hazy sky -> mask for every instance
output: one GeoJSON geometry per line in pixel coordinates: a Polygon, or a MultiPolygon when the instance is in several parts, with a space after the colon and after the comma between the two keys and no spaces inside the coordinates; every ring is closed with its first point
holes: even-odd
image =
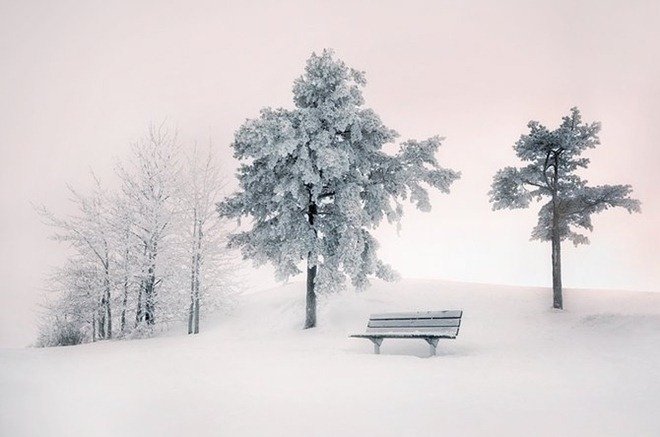
{"type": "MultiPolygon", "coordinates": [[[[299,76],[310,53],[330,47],[349,65],[367,72],[366,102],[404,139],[441,135],[447,138],[439,154],[441,163],[464,173],[450,195],[432,195],[433,212],[425,214],[408,209],[400,234],[385,224],[378,232],[382,257],[406,276],[507,284],[550,285],[550,250],[547,244],[529,241],[537,210],[492,212],[486,196],[494,171],[515,162],[512,146],[532,118],[554,127],[574,104],[582,108],[584,119],[602,121],[601,147],[588,153],[593,162],[586,175],[592,184],[631,183],[643,203],[641,216],[610,210],[596,217],[591,246],[564,245],[564,285],[572,287],[660,290],[660,217],[658,165],[660,161],[660,2],[626,1],[483,1],[376,1],[222,2],[112,1],[0,2],[0,346],[25,345],[35,337],[35,313],[47,271],[61,260],[64,249],[47,239],[48,231],[40,222],[30,203],[46,205],[58,213],[68,212],[66,183],[87,188],[90,168],[112,187],[114,161],[127,153],[129,142],[143,134],[149,122],[165,120],[177,126],[184,141],[206,142],[210,137],[229,170],[235,167],[229,146],[236,127],[264,106],[291,106],[292,81],[299,76]]],[[[270,284],[269,270],[263,270],[257,284],[270,284]]]]}

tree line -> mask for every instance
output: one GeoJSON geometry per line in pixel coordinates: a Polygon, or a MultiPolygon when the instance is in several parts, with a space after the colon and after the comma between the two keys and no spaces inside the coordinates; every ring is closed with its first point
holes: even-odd
{"type": "Polygon", "coordinates": [[[212,149],[203,152],[196,146],[187,152],[182,149],[175,134],[163,126],[152,126],[145,137],[132,144],[130,157],[117,165],[116,172],[121,188],[114,192],[105,188],[98,178],[94,177],[93,189],[85,194],[69,186],[70,200],[76,212],[61,218],[42,206],[39,211],[45,223],[53,229],[53,239],[67,244],[71,251],[65,262],[51,273],[47,287],[55,294],[48,297],[41,323],[38,344],[43,345],[60,345],[114,338],[144,336],[175,321],[186,320],[189,334],[199,333],[202,308],[207,312],[229,304],[238,287],[236,258],[226,246],[229,225],[216,214],[215,205],[222,197],[226,182],[212,149]]]}

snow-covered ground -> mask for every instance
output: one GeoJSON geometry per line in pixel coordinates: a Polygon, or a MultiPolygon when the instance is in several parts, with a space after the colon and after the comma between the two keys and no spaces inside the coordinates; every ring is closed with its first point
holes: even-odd
{"type": "Polygon", "coordinates": [[[319,328],[305,331],[299,329],[303,316],[303,285],[298,283],[245,296],[235,313],[205,326],[202,334],[48,349],[0,350],[0,435],[13,436],[181,436],[185,435],[220,436],[409,436],[428,435],[587,436],[660,436],[660,293],[569,290],[565,293],[566,312],[550,310],[550,290],[415,280],[405,280],[395,284],[377,283],[363,294],[345,293],[322,301],[319,328]],[[428,358],[428,346],[421,340],[384,340],[381,355],[373,355],[370,341],[348,338],[348,334],[362,331],[370,312],[416,310],[464,309],[463,325],[457,340],[440,341],[437,357],[428,358]]]}

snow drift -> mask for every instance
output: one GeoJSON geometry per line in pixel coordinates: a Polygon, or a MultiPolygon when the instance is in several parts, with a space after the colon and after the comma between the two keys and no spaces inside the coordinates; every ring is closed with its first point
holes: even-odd
{"type": "Polygon", "coordinates": [[[304,331],[299,328],[304,312],[304,284],[297,283],[245,296],[234,313],[202,325],[202,334],[48,349],[0,350],[0,434],[16,436],[41,435],[103,435],[316,436],[359,435],[401,436],[450,434],[455,435],[658,435],[660,427],[660,293],[566,290],[564,312],[552,311],[550,290],[415,280],[406,280],[393,284],[377,283],[366,292],[337,294],[320,300],[318,328],[304,331]],[[440,341],[437,357],[428,358],[428,346],[421,340],[384,340],[380,355],[373,355],[371,342],[347,337],[363,330],[371,312],[464,309],[463,323],[457,340],[440,341]]]}

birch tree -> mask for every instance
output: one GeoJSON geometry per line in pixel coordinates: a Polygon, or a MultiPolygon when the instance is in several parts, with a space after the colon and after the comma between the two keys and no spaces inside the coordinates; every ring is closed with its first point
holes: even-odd
{"type": "Polygon", "coordinates": [[[136,279],[141,277],[141,269],[138,267],[141,261],[140,253],[143,249],[138,238],[136,238],[135,216],[130,202],[125,196],[114,195],[110,219],[113,227],[114,235],[115,258],[114,281],[115,288],[120,295],[119,314],[120,334],[125,335],[131,330],[131,326],[128,322],[133,305],[137,305],[136,292],[140,284],[136,279]]]}
{"type": "Polygon", "coordinates": [[[187,318],[190,333],[199,333],[202,306],[207,313],[221,306],[227,307],[238,288],[236,273],[240,269],[233,251],[226,248],[228,233],[226,220],[220,218],[215,211],[216,203],[221,199],[225,181],[210,148],[207,154],[200,154],[195,146],[181,167],[182,154],[175,134],[161,126],[150,128],[147,136],[132,144],[132,155],[116,167],[122,188],[119,193],[108,193],[94,177],[94,189],[88,195],[69,188],[75,211],[66,217],[58,217],[42,206],[39,211],[45,223],[54,228],[53,239],[68,243],[72,251],[64,264],[54,270],[47,284],[55,293],[45,306],[39,343],[46,345],[62,345],[85,340],[110,339],[118,334],[123,337],[139,336],[152,333],[156,325],[187,318]]]}
{"type": "Polygon", "coordinates": [[[183,249],[183,253],[188,262],[184,270],[189,285],[188,326],[188,334],[199,334],[201,306],[205,306],[206,311],[214,310],[237,291],[235,272],[240,268],[235,260],[235,252],[226,247],[228,234],[226,220],[219,217],[215,209],[217,204],[222,198],[226,183],[211,147],[203,154],[196,145],[187,156],[183,167],[179,197],[179,215],[180,229],[179,236],[183,249]]]}
{"type": "Polygon", "coordinates": [[[166,256],[172,237],[172,204],[177,183],[178,171],[177,153],[179,148],[176,135],[170,132],[162,126],[158,127],[152,126],[149,130],[147,137],[133,143],[131,159],[118,167],[118,174],[122,181],[122,190],[132,221],[129,231],[137,241],[136,262],[138,270],[138,293],[136,301],[135,320],[136,327],[143,324],[152,328],[156,321],[159,290],[167,286],[167,281],[171,274],[170,258],[166,256]]]}
{"type": "Polygon", "coordinates": [[[434,137],[421,141],[411,140],[403,142],[395,156],[384,153],[383,146],[397,139],[397,133],[384,125],[376,113],[365,106],[362,90],[366,83],[364,73],[350,68],[326,50],[320,55],[313,54],[307,62],[304,75],[294,82],[293,91],[294,109],[263,109],[258,118],[246,121],[236,132],[233,144],[234,156],[243,162],[238,171],[239,191],[219,204],[218,209],[222,217],[233,218],[250,217],[251,229],[232,233],[229,246],[241,249],[244,257],[259,263],[271,262],[281,280],[302,272],[300,265],[304,261],[307,278],[305,329],[316,326],[316,293],[341,288],[348,281],[357,288],[367,287],[369,275],[391,280],[397,275],[375,255],[378,244],[370,232],[385,218],[391,223],[398,223],[403,215],[402,201],[409,200],[423,211],[431,210],[427,187],[447,193],[452,183],[459,178],[459,173],[440,166],[435,156],[442,138],[434,137]]]}
{"type": "Polygon", "coordinates": [[[67,217],[58,217],[43,207],[39,210],[45,223],[54,229],[53,239],[59,241],[68,243],[73,250],[78,264],[87,266],[83,275],[71,265],[59,272],[60,277],[66,276],[68,271],[72,281],[80,281],[83,276],[87,279],[86,286],[91,287],[92,295],[98,296],[97,314],[95,316],[94,338],[112,338],[113,334],[112,293],[112,257],[112,227],[109,219],[109,207],[107,194],[98,180],[94,177],[95,187],[90,195],[84,195],[69,187],[72,202],[75,206],[77,212],[67,217]]]}
{"type": "Polygon", "coordinates": [[[569,114],[563,118],[561,125],[556,130],[550,130],[535,120],[528,123],[529,133],[523,134],[514,146],[515,153],[521,161],[529,163],[520,167],[506,167],[498,171],[494,177],[489,196],[494,210],[504,209],[527,208],[534,201],[549,200],[540,207],[537,226],[532,230],[532,239],[551,242],[552,279],[553,289],[553,308],[563,309],[561,270],[561,241],[568,240],[576,245],[589,243],[589,239],[581,231],[593,229],[591,215],[615,207],[625,208],[629,213],[640,212],[640,202],[630,197],[632,190],[631,185],[611,185],[587,186],[588,182],[576,174],[577,170],[588,167],[590,160],[582,156],[583,152],[600,144],[598,134],[602,128],[599,122],[584,123],[578,108],[572,108],[569,114]]]}

